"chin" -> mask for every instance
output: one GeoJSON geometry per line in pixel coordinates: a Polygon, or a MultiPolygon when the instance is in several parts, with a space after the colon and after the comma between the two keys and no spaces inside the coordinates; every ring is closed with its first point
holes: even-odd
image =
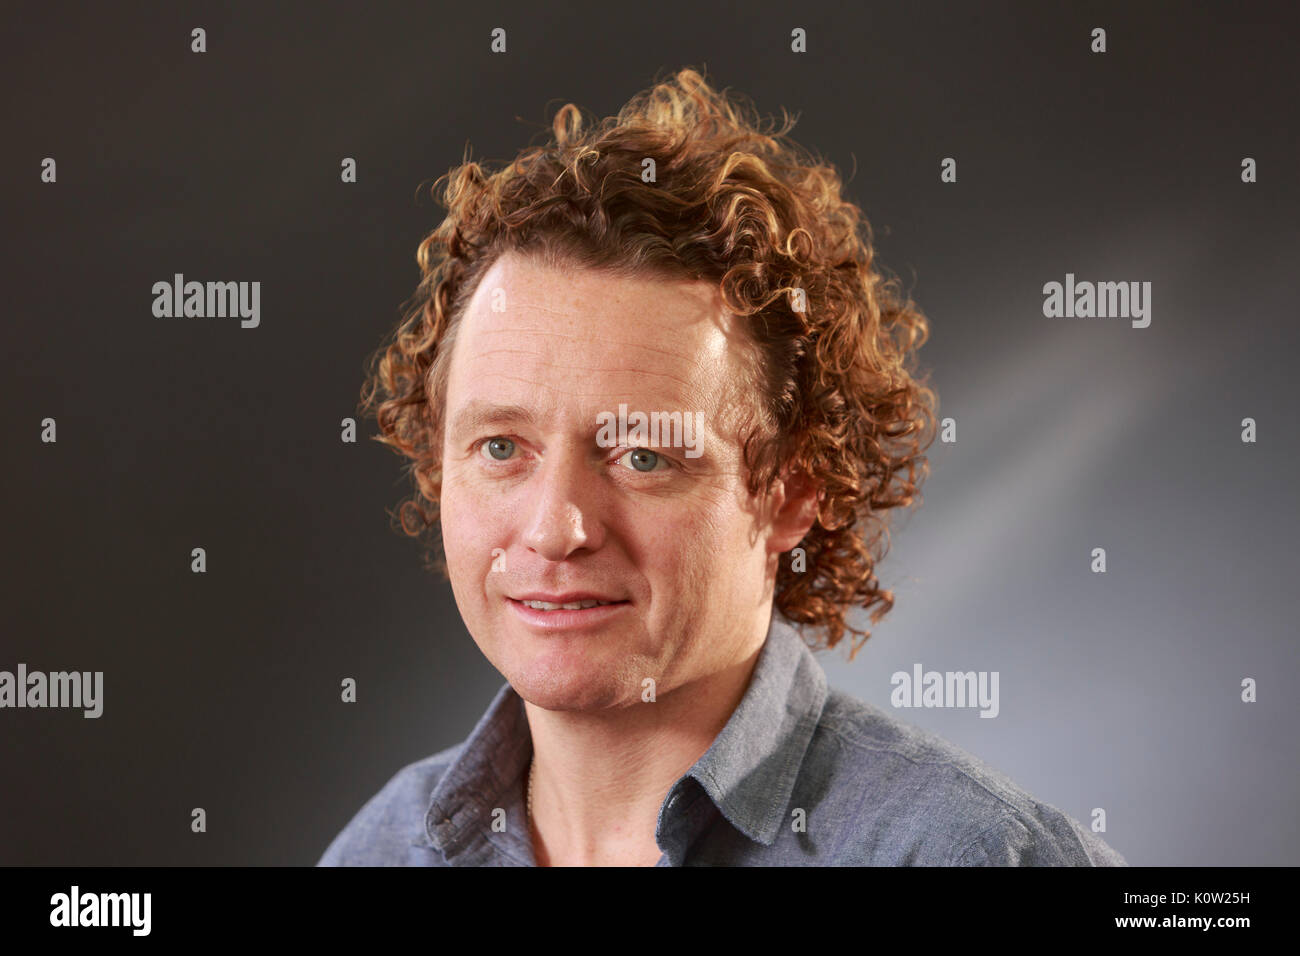
{"type": "Polygon", "coordinates": [[[535,660],[529,663],[522,663],[504,674],[506,678],[518,694],[528,702],[547,710],[560,711],[594,711],[620,706],[639,700],[637,689],[622,686],[613,668],[594,666],[594,662],[584,662],[576,667],[553,661],[535,660]]]}

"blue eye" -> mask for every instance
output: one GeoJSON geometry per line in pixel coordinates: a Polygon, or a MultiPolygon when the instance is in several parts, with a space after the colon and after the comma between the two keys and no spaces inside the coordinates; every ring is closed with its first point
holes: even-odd
{"type": "Polygon", "coordinates": [[[618,460],[622,461],[631,458],[631,467],[641,472],[646,473],[654,471],[662,459],[656,452],[643,448],[631,449],[618,460]]]}
{"type": "Polygon", "coordinates": [[[496,437],[488,440],[480,446],[480,451],[494,460],[507,460],[511,455],[514,449],[514,444],[510,439],[496,437]]]}

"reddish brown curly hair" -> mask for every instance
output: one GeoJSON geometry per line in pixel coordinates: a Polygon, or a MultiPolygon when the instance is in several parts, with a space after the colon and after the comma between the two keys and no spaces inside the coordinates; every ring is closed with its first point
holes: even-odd
{"type": "MultiPolygon", "coordinates": [[[[392,336],[369,360],[359,408],[377,417],[379,440],[407,458],[417,489],[392,515],[405,534],[419,536],[437,523],[447,359],[463,311],[484,271],[505,251],[541,254],[548,260],[613,271],[717,281],[727,309],[749,318],[754,380],[741,385],[762,400],[745,404],[742,448],[749,493],[757,495],[783,474],[809,474],[820,486],[817,521],[802,541],[804,571],[788,555],[780,561],[773,602],[790,621],[819,628],[825,636],[813,647],[833,647],[851,630],[850,660],[872,632],[849,625],[845,613],[854,605],[870,610],[873,625],[894,606],[893,593],[879,588],[874,569],[889,548],[888,511],[921,502],[919,488],[930,468],[924,453],[934,437],[938,398],[913,372],[916,351],[929,338],[928,320],[874,265],[871,228],[858,207],[844,198],[837,170],[785,138],[795,121],[784,111],[781,129],[757,116],[747,99],[712,89],[700,71],[686,67],[635,96],[613,117],[591,123],[573,103],[557,111],[548,143],[526,148],[507,167],[492,173],[468,159],[437,180],[430,192],[448,211],[443,222],[417,246],[422,280],[392,336]]],[[[434,533],[425,566],[448,574],[434,533]]]]}

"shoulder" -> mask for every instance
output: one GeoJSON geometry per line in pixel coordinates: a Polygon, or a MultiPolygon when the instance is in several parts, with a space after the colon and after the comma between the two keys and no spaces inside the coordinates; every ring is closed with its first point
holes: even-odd
{"type": "Polygon", "coordinates": [[[366,802],[326,849],[316,866],[375,866],[401,864],[411,857],[412,851],[436,854],[429,846],[425,828],[425,818],[433,790],[464,746],[463,742],[405,766],[396,772],[379,791],[366,802]]]}
{"type": "Polygon", "coordinates": [[[932,733],[899,720],[878,707],[831,688],[805,758],[802,790],[825,807],[824,817],[835,822],[837,853],[844,861],[890,865],[1127,865],[1120,855],[1062,811],[1040,801],[980,759],[932,733]]]}

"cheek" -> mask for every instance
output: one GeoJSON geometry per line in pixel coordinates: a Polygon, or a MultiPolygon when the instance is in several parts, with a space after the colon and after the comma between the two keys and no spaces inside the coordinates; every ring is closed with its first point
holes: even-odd
{"type": "Polygon", "coordinates": [[[726,508],[716,501],[698,500],[688,506],[665,510],[636,533],[642,559],[652,576],[670,579],[679,587],[706,586],[724,560],[724,555],[734,552],[738,532],[726,508]]]}
{"type": "Polygon", "coordinates": [[[439,506],[444,551],[453,587],[466,594],[483,592],[491,572],[505,570],[503,552],[510,537],[511,510],[498,494],[487,493],[477,486],[472,477],[447,472],[444,477],[439,506]]]}
{"type": "Polygon", "coordinates": [[[493,508],[484,507],[485,497],[473,471],[464,462],[444,470],[439,506],[444,522],[450,533],[459,540],[474,534],[476,527],[484,526],[493,516],[493,508]]]}
{"type": "Polygon", "coordinates": [[[448,559],[451,560],[453,547],[458,552],[464,528],[464,517],[466,513],[462,492],[457,482],[449,476],[444,475],[439,501],[439,520],[445,545],[448,551],[448,559]]]}
{"type": "Polygon", "coordinates": [[[439,518],[448,568],[454,583],[462,584],[487,568],[491,558],[484,560],[484,553],[490,554],[490,540],[483,510],[477,506],[472,490],[453,476],[445,476],[439,503],[439,518]]]}

